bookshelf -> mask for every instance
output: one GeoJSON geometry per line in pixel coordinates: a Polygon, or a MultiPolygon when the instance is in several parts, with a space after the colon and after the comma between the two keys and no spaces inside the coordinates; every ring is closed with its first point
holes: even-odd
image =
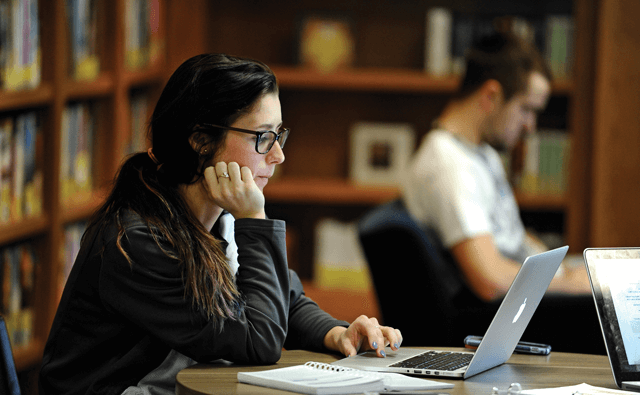
{"type": "MultiPolygon", "coordinates": [[[[44,175],[43,191],[39,197],[43,210],[39,214],[0,222],[0,250],[6,250],[10,247],[32,244],[36,247],[36,276],[31,340],[23,344],[14,345],[14,353],[17,369],[21,372],[37,368],[59,298],[59,275],[64,265],[62,256],[65,245],[65,228],[74,223],[86,220],[99,205],[107,192],[109,183],[123,158],[123,147],[130,134],[129,94],[133,91],[145,91],[151,103],[157,97],[167,77],[166,66],[168,57],[164,47],[164,37],[166,30],[168,0],[152,0],[136,2],[124,0],[90,2],[96,6],[92,19],[89,12],[85,20],[95,38],[84,40],[90,42],[88,53],[91,58],[80,78],[72,38],[76,35],[68,18],[70,14],[77,15],[89,2],[79,0],[74,2],[21,0],[14,4],[36,7],[40,32],[38,48],[41,54],[41,80],[36,86],[15,90],[6,89],[6,83],[0,91],[0,118],[12,117],[37,110],[44,150],[38,156],[39,169],[44,175]],[[73,104],[90,104],[94,110],[90,119],[93,126],[92,147],[89,157],[88,174],[82,175],[89,180],[88,189],[67,194],[60,173],[67,153],[61,142],[66,109],[73,104]],[[149,6],[146,17],[139,16],[140,21],[156,18],[151,41],[157,48],[153,59],[134,68],[124,64],[126,36],[124,16],[134,3],[149,6]],[[67,9],[67,3],[74,9],[67,9]]],[[[146,50],[143,46],[138,52],[144,54],[146,50]]]]}

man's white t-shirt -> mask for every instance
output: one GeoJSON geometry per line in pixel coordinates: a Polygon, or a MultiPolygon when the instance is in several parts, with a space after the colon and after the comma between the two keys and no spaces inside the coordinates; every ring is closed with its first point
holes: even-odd
{"type": "Polygon", "coordinates": [[[412,159],[402,186],[403,198],[410,214],[420,222],[436,231],[445,247],[449,248],[466,239],[485,234],[491,234],[498,249],[504,256],[522,263],[531,252],[525,242],[525,229],[520,217],[518,206],[506,176],[503,164],[497,151],[485,143],[476,146],[445,130],[435,129],[428,133],[412,159]]]}

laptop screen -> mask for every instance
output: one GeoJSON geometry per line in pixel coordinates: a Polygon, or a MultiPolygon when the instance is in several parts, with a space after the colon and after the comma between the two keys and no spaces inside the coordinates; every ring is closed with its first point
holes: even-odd
{"type": "Polygon", "coordinates": [[[587,268],[602,330],[613,373],[619,387],[622,381],[640,381],[640,248],[594,248],[584,250],[585,264],[587,268]]]}

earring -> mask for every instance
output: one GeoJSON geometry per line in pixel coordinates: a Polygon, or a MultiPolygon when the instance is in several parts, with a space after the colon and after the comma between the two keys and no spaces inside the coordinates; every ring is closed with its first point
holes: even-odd
{"type": "Polygon", "coordinates": [[[209,150],[205,148],[203,151],[203,154],[207,154],[208,151],[209,150]]]}

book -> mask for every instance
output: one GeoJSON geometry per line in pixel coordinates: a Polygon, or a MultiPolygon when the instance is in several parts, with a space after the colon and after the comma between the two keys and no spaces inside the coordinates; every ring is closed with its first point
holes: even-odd
{"type": "Polygon", "coordinates": [[[66,7],[69,22],[70,54],[70,66],[71,75],[77,80],[93,80],[97,78],[100,70],[100,62],[97,52],[97,5],[96,0],[67,0],[66,7]]]}
{"type": "Polygon", "coordinates": [[[93,141],[95,119],[92,104],[88,102],[67,104],[62,116],[61,137],[61,153],[60,176],[62,191],[62,201],[67,202],[87,194],[92,191],[93,154],[94,150],[93,141]]]}
{"type": "Polygon", "coordinates": [[[546,30],[545,57],[554,78],[561,79],[568,79],[571,75],[573,47],[573,39],[574,31],[573,18],[569,15],[549,15],[546,19],[546,30]]]}
{"type": "Polygon", "coordinates": [[[75,260],[79,251],[82,237],[86,228],[87,222],[81,221],[65,226],[64,233],[63,263],[61,267],[61,271],[59,275],[58,292],[58,298],[61,298],[66,282],[75,262],[75,260]]]}
{"type": "Polygon", "coordinates": [[[6,223],[10,222],[11,208],[12,181],[13,141],[13,117],[7,117],[0,120],[0,223],[6,223]]]}
{"type": "Polygon", "coordinates": [[[0,5],[0,17],[2,21],[0,25],[0,78],[2,89],[9,90],[31,89],[39,86],[41,74],[41,60],[39,36],[38,0],[1,0],[0,5]]]}
{"type": "Polygon", "coordinates": [[[11,344],[14,347],[27,346],[32,339],[33,325],[33,309],[35,301],[35,282],[37,259],[33,244],[26,242],[0,248],[0,282],[1,286],[0,299],[0,312],[5,318],[11,344]]]}
{"type": "Polygon", "coordinates": [[[149,121],[150,99],[148,92],[135,90],[130,96],[130,116],[131,126],[129,139],[126,150],[125,155],[146,151],[148,146],[150,145],[147,136],[147,126],[149,121]]]}
{"type": "Polygon", "coordinates": [[[314,257],[314,284],[322,288],[345,289],[353,291],[358,290],[368,290],[373,286],[367,263],[358,239],[357,222],[344,222],[329,218],[318,219],[315,234],[316,246],[314,257]]]}
{"type": "Polygon", "coordinates": [[[426,18],[426,36],[427,38],[425,52],[426,56],[425,63],[427,72],[432,75],[438,77],[450,74],[451,66],[452,15],[449,9],[437,7],[428,10],[426,18]]]}
{"type": "Polygon", "coordinates": [[[524,144],[523,169],[517,185],[522,192],[530,193],[555,194],[562,194],[566,191],[570,149],[570,137],[567,131],[551,129],[541,129],[534,133],[529,134],[525,137],[524,144]]]}
{"type": "Polygon", "coordinates": [[[240,383],[251,384],[266,387],[308,394],[357,394],[369,391],[374,392],[399,391],[414,391],[453,388],[453,384],[417,378],[395,373],[383,373],[364,371],[317,362],[308,362],[302,365],[255,372],[239,372],[237,376],[240,383]]]}

